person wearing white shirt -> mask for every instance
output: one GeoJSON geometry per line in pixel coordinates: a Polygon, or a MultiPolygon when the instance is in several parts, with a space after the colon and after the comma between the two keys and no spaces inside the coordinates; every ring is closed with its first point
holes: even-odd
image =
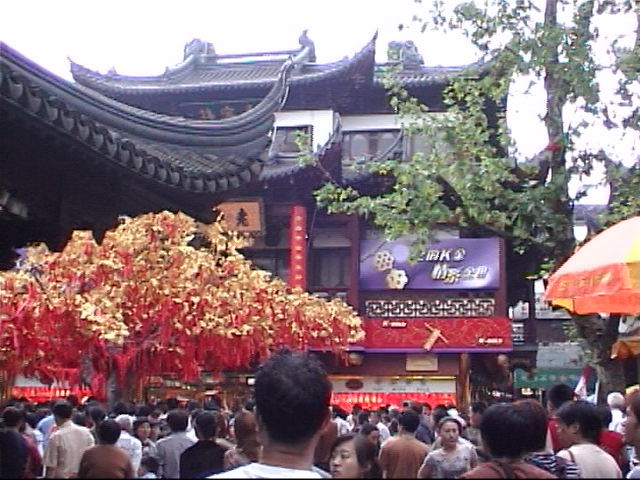
{"type": "Polygon", "coordinates": [[[314,452],[320,437],[331,420],[329,404],[332,388],[322,364],[307,353],[295,353],[288,350],[280,350],[272,355],[258,371],[255,382],[255,411],[259,437],[262,448],[260,460],[207,478],[322,478],[326,475],[313,469],[314,452]]]}
{"type": "Polygon", "coordinates": [[[391,437],[390,429],[383,423],[382,419],[381,412],[377,410],[371,411],[371,423],[376,426],[380,434],[380,444],[384,443],[385,441],[391,437]]]}
{"type": "Polygon", "coordinates": [[[50,437],[44,450],[43,462],[46,478],[70,478],[77,477],[82,456],[86,450],[96,444],[88,428],[74,424],[71,420],[73,409],[70,403],[66,401],[58,401],[52,410],[56,427],[50,437]]]}
{"type": "Polygon", "coordinates": [[[581,401],[567,402],[556,411],[557,422],[557,432],[561,444],[569,447],[558,452],[557,456],[573,462],[579,467],[582,478],[622,478],[621,470],[613,457],[597,446],[598,435],[602,429],[601,418],[596,406],[585,401],[581,401]]]}
{"type": "Polygon", "coordinates": [[[142,445],[140,440],[132,436],[133,426],[132,417],[125,414],[121,414],[116,417],[115,420],[121,427],[121,433],[116,445],[127,453],[130,459],[134,473],[138,474],[142,457],[142,445]]]}

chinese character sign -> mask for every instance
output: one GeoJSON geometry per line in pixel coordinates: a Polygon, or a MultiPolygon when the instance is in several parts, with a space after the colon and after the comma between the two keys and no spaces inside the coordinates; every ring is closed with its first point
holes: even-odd
{"type": "Polygon", "coordinates": [[[237,201],[230,201],[219,204],[216,208],[222,214],[227,227],[231,230],[241,232],[247,232],[262,233],[264,224],[263,219],[263,212],[262,205],[260,200],[239,200],[237,201]]]}
{"type": "Polygon", "coordinates": [[[421,253],[415,263],[409,263],[411,240],[405,236],[393,241],[387,241],[380,239],[363,239],[360,246],[360,288],[370,290],[393,289],[497,289],[499,285],[499,259],[500,251],[498,238],[487,238],[471,239],[449,238],[433,242],[421,253]]]}

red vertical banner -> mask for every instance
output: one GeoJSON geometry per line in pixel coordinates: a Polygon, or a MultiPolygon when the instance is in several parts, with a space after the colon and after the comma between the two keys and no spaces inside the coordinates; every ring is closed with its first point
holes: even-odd
{"type": "Polygon", "coordinates": [[[298,287],[302,289],[306,289],[306,285],[307,233],[307,220],[306,207],[299,205],[294,205],[291,210],[290,233],[290,268],[289,285],[293,287],[298,287]]]}

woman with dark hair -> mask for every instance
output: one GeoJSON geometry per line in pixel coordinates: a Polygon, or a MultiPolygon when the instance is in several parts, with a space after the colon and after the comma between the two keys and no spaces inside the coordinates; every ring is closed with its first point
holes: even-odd
{"type": "Polygon", "coordinates": [[[438,437],[441,443],[441,447],[430,452],[426,457],[418,473],[418,478],[456,478],[477,466],[478,459],[475,447],[468,442],[464,443],[459,441],[460,433],[463,428],[458,418],[448,416],[439,420],[437,425],[438,437]]]}
{"type": "Polygon", "coordinates": [[[581,400],[566,403],[556,411],[558,437],[561,444],[565,449],[558,452],[558,456],[575,462],[580,469],[582,478],[622,478],[621,470],[613,457],[597,446],[598,439],[602,426],[602,419],[597,409],[593,404],[581,400]]]}
{"type": "Polygon", "coordinates": [[[376,454],[379,450],[380,433],[378,429],[374,424],[370,423],[364,423],[361,427],[358,433],[363,436],[375,446],[376,450],[376,454]]]}
{"type": "Polygon", "coordinates": [[[514,405],[507,403],[500,403],[490,406],[484,413],[480,427],[483,443],[492,460],[481,464],[477,467],[463,474],[460,478],[557,478],[556,476],[544,470],[525,462],[523,457],[527,450],[529,441],[526,434],[530,427],[530,418],[514,405]]]}
{"type": "Polygon", "coordinates": [[[246,410],[242,410],[234,416],[234,434],[237,444],[225,452],[223,462],[225,471],[254,462],[258,461],[260,446],[257,433],[257,424],[253,413],[246,410]]]}
{"type": "Polygon", "coordinates": [[[524,458],[525,462],[547,471],[561,478],[575,479],[580,478],[580,471],[576,464],[554,454],[550,453],[546,450],[546,440],[548,424],[548,415],[545,409],[538,401],[531,399],[526,399],[515,402],[515,406],[528,420],[529,428],[526,432],[526,449],[527,453],[524,458]]]}
{"type": "Polygon", "coordinates": [[[141,459],[152,457],[157,458],[157,451],[155,443],[150,439],[151,429],[151,425],[150,420],[146,417],[140,417],[133,421],[133,436],[141,442],[142,450],[142,455],[141,459]]]}
{"type": "Polygon", "coordinates": [[[350,433],[337,438],[331,449],[330,460],[330,472],[333,478],[382,478],[382,472],[378,463],[375,446],[363,434],[358,434],[350,433]]]}

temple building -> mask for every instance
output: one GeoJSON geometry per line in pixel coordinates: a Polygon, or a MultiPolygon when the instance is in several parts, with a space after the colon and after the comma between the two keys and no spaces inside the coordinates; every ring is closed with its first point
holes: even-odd
{"type": "MultiPolygon", "coordinates": [[[[256,240],[244,253],[258,266],[320,296],[342,298],[357,309],[364,322],[367,337],[342,359],[318,351],[334,383],[334,402],[348,408],[356,402],[366,407],[400,403],[408,398],[437,403],[467,404],[470,394],[469,375],[473,365],[500,368],[497,355],[512,352],[511,323],[507,314],[506,250],[501,238],[477,238],[453,225],[445,225],[415,264],[408,260],[411,237],[388,241],[368,222],[355,216],[330,214],[317,207],[312,192],[330,178],[372,193],[385,187],[385,179],[367,172],[368,161],[387,157],[408,160],[413,153],[428,146],[429,139],[403,134],[401,119],[391,109],[383,82],[385,67],[395,66],[400,83],[432,112],[443,111],[442,91],[455,75],[482,74],[483,64],[454,67],[427,67],[412,42],[391,42],[387,64],[375,63],[376,35],[353,56],[328,64],[315,63],[315,46],[304,32],[298,49],[219,56],[211,44],[196,39],[184,46],[184,61],[156,76],[132,77],[111,71],[103,74],[72,62],[71,70],[75,83],[57,77],[3,43],[0,61],[0,125],[4,134],[0,170],[0,268],[9,268],[14,260],[13,249],[34,241],[45,241],[53,250],[62,248],[74,229],[92,230],[99,241],[121,216],[161,210],[182,211],[204,223],[213,220],[215,206],[236,229],[251,233],[256,240]]],[[[251,371],[234,376],[239,383],[251,378],[251,371]]]]}

